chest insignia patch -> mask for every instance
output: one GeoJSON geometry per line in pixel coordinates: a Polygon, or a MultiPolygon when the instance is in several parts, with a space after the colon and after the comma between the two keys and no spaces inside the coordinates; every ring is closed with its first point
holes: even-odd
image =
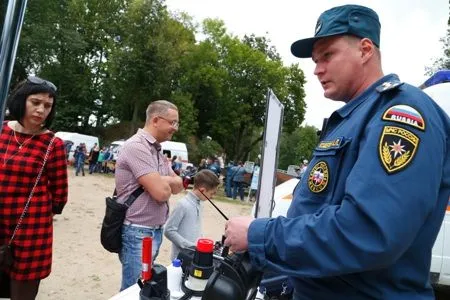
{"type": "Polygon", "coordinates": [[[319,193],[323,191],[324,191],[328,184],[329,180],[329,171],[328,164],[324,161],[320,161],[314,165],[309,174],[308,182],[308,186],[310,190],[314,193],[319,193]]]}
{"type": "Polygon", "coordinates": [[[392,174],[401,170],[410,164],[414,157],[420,140],[415,134],[403,128],[392,126],[385,126],[379,140],[379,156],[382,164],[385,170],[388,174],[392,174]]]}
{"type": "Polygon", "coordinates": [[[414,108],[410,106],[406,105],[396,105],[387,109],[384,113],[382,118],[383,120],[395,122],[405,124],[423,130],[425,129],[425,123],[423,118],[421,114],[414,108]]]}
{"type": "Polygon", "coordinates": [[[332,149],[337,149],[342,145],[343,137],[339,137],[334,140],[325,141],[321,141],[318,146],[318,148],[323,150],[332,149]]]}

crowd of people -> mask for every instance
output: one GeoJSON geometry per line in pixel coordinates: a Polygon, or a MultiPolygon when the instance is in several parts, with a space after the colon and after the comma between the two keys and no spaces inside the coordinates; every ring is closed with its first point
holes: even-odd
{"type": "Polygon", "coordinates": [[[71,161],[75,169],[75,175],[77,176],[80,174],[85,177],[85,168],[86,162],[88,165],[88,170],[89,174],[98,173],[104,173],[106,174],[114,172],[114,168],[110,168],[110,163],[114,161],[114,154],[111,147],[105,147],[100,148],[96,142],[93,147],[88,152],[87,148],[86,143],[83,142],[76,146],[73,152],[73,157],[70,157],[70,152],[73,146],[73,144],[68,140],[65,144],[66,158],[70,164],[71,161]]]}

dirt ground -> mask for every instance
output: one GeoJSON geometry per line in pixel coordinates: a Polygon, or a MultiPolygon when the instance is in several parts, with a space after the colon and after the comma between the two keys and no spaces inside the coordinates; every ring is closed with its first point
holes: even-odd
{"type": "MultiPolygon", "coordinates": [[[[99,300],[107,299],[117,293],[120,287],[121,267],[117,255],[110,253],[103,249],[100,243],[100,230],[105,207],[105,197],[113,192],[114,186],[114,177],[98,174],[74,177],[74,169],[69,168],[69,200],[62,214],[55,217],[54,226],[53,266],[51,275],[42,281],[37,299],[41,300],[54,299],[80,299],[99,300]]],[[[204,203],[204,217],[203,224],[204,236],[215,241],[220,240],[224,229],[225,219],[208,203],[204,203]]],[[[240,215],[250,215],[251,205],[221,201],[216,203],[228,217],[240,215]]],[[[170,242],[165,238],[156,262],[165,265],[170,263],[170,242]]],[[[169,205],[173,206],[185,193],[171,197],[169,205]]]]}

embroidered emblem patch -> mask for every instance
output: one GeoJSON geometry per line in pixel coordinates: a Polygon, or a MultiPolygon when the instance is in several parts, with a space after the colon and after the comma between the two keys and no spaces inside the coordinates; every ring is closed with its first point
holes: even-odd
{"type": "Polygon", "coordinates": [[[316,24],[315,31],[315,35],[317,35],[321,29],[322,27],[322,21],[318,20],[318,22],[316,24]]]}
{"type": "Polygon", "coordinates": [[[310,172],[308,180],[308,185],[310,190],[314,193],[319,193],[323,191],[327,187],[329,180],[329,169],[327,163],[324,161],[320,161],[314,165],[310,172]]]}
{"type": "Polygon", "coordinates": [[[395,81],[388,81],[384,82],[378,86],[377,85],[376,89],[379,93],[383,93],[388,91],[393,90],[397,88],[403,84],[404,83],[397,80],[393,80],[395,81]]]}
{"type": "Polygon", "coordinates": [[[386,110],[382,118],[384,120],[396,122],[412,126],[417,128],[421,130],[425,130],[425,123],[423,118],[421,114],[417,110],[410,106],[406,105],[395,105],[386,110]]]}
{"type": "Polygon", "coordinates": [[[379,142],[379,156],[385,170],[390,174],[397,172],[404,168],[411,162],[415,155],[420,139],[413,133],[403,128],[392,126],[385,126],[381,135],[379,142]]]}

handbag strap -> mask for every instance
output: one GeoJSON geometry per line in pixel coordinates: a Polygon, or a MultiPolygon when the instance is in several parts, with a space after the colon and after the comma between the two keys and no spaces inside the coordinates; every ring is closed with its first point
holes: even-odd
{"type": "MultiPolygon", "coordinates": [[[[142,186],[139,186],[128,198],[124,203],[124,205],[128,208],[132,205],[135,200],[144,192],[144,190],[142,186]]],[[[115,187],[113,194],[113,198],[116,197],[117,197],[117,190],[115,187]]]]}
{"type": "Polygon", "coordinates": [[[56,137],[57,136],[53,136],[47,148],[47,149],[42,166],[39,172],[35,182],[32,188],[25,206],[23,211],[16,226],[12,235],[8,243],[8,246],[11,246],[13,240],[16,234],[22,223],[24,217],[27,211],[32,198],[34,193],[34,191],[40,179],[47,161],[49,156],[50,150],[51,147],[56,137]]]}
{"type": "Polygon", "coordinates": [[[124,205],[128,208],[132,205],[137,198],[144,192],[144,189],[140,186],[132,193],[124,203],[124,205]]]}

